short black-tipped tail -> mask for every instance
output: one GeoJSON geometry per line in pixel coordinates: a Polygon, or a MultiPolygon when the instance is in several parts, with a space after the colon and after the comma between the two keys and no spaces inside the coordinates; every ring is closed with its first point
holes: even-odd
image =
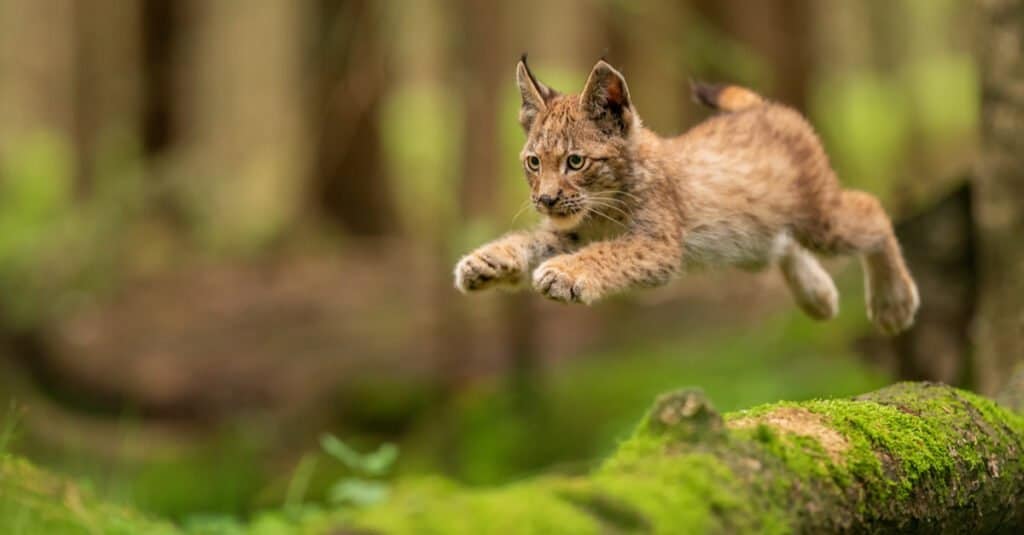
{"type": "Polygon", "coordinates": [[[710,84],[691,80],[691,89],[694,100],[713,109],[731,112],[755,107],[764,104],[764,99],[756,93],[740,86],[728,84],[710,84]]]}

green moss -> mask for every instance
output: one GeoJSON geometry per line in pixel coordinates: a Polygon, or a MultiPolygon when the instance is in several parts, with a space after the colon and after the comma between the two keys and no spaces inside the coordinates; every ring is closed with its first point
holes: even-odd
{"type": "Polygon", "coordinates": [[[89,492],[72,483],[37,469],[28,462],[5,455],[0,461],[0,533],[16,535],[48,533],[61,534],[90,534],[95,533],[131,535],[141,533],[151,534],[176,533],[176,529],[170,524],[155,520],[134,511],[97,501],[89,492]]]}
{"type": "MultiPolygon", "coordinates": [[[[274,511],[259,515],[247,524],[228,519],[185,528],[191,533],[326,533],[343,526],[376,533],[472,534],[479,533],[787,533],[801,530],[826,532],[881,525],[895,530],[953,526],[988,518],[998,519],[1021,500],[1019,486],[1024,477],[1020,452],[1024,438],[1024,419],[985,399],[949,387],[901,384],[855,399],[772,404],[725,416],[725,421],[755,420],[726,427],[698,392],[684,391],[661,397],[634,432],[597,470],[585,477],[546,477],[488,489],[467,488],[437,477],[402,482],[387,502],[369,509],[274,511]],[[786,408],[798,430],[755,419],[786,408]],[[815,436],[827,437],[828,449],[815,436]]],[[[176,528],[94,500],[71,484],[39,472],[26,463],[6,459],[0,466],[0,531],[7,533],[176,533],[176,528]]]]}
{"type": "Polygon", "coordinates": [[[629,505],[615,498],[589,488],[570,489],[560,494],[565,500],[578,506],[596,518],[606,527],[606,531],[633,533],[634,532],[649,532],[654,528],[646,516],[629,505]]]}
{"type": "Polygon", "coordinates": [[[728,517],[731,512],[742,512],[747,508],[738,489],[738,481],[729,467],[713,455],[697,453],[675,457],[660,454],[655,462],[638,458],[618,460],[605,466],[592,477],[591,487],[600,493],[616,497],[646,518],[655,532],[672,532],[673,527],[688,526],[695,532],[721,531],[725,527],[719,524],[723,516],[728,517]]]}
{"type": "Polygon", "coordinates": [[[863,497],[860,508],[853,513],[864,514],[868,503],[880,504],[875,514],[896,513],[900,503],[923,499],[961,506],[974,498],[966,490],[980,482],[960,480],[967,474],[976,479],[1001,468],[990,464],[992,459],[1013,459],[1013,470],[1020,474],[1022,462],[1016,452],[1024,431],[1022,418],[979,396],[940,385],[903,383],[857,399],[811,401],[800,403],[776,403],[728,415],[727,421],[760,417],[784,407],[798,407],[821,416],[828,426],[839,432],[850,444],[838,462],[834,464],[814,438],[771,432],[760,427],[732,430],[733,437],[757,443],[770,455],[778,460],[800,480],[817,482],[819,494],[830,481],[842,488],[856,487],[863,497]]]}
{"type": "Polygon", "coordinates": [[[812,477],[827,478],[833,476],[832,463],[827,453],[818,440],[811,437],[788,434],[784,434],[764,442],[765,431],[759,430],[768,426],[759,426],[755,431],[755,439],[762,443],[768,452],[782,460],[785,465],[801,479],[806,480],[812,477]]]}
{"type": "Polygon", "coordinates": [[[638,511],[653,532],[674,533],[682,526],[695,533],[712,532],[751,532],[774,533],[791,531],[783,509],[773,507],[765,500],[751,500],[746,487],[751,484],[737,475],[736,468],[725,461],[718,448],[729,448],[718,416],[698,391],[681,391],[662,396],[644,418],[631,438],[622,443],[617,451],[590,479],[590,488],[602,496],[613,496],[632,511],[638,511]]]}
{"type": "Polygon", "coordinates": [[[462,491],[457,487],[431,480],[405,485],[389,503],[359,514],[355,527],[389,533],[446,534],[512,533],[601,533],[600,520],[566,498],[561,491],[574,485],[571,480],[539,479],[523,483],[488,490],[462,491]]]}
{"type": "Polygon", "coordinates": [[[961,391],[947,388],[931,389],[934,395],[922,395],[920,389],[911,390],[905,383],[880,392],[875,401],[830,400],[804,403],[807,409],[827,417],[832,425],[851,441],[852,447],[847,457],[852,474],[878,492],[894,491],[899,498],[905,498],[918,480],[926,476],[942,480],[961,465],[972,471],[983,463],[988,450],[994,445],[990,434],[971,430],[980,424],[976,417],[979,412],[984,416],[983,422],[990,426],[1017,420],[1015,416],[987,401],[961,391]],[[885,477],[883,462],[893,462],[897,477],[885,477]],[[970,438],[965,441],[954,441],[949,438],[954,434],[970,438]]]}

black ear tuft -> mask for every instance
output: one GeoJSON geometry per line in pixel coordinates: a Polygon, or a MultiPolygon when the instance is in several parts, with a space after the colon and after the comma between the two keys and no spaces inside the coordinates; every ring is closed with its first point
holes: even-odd
{"type": "Polygon", "coordinates": [[[522,101],[519,117],[520,122],[524,129],[528,131],[537,115],[546,110],[548,102],[558,95],[556,91],[538,81],[531,72],[527,64],[527,54],[523,53],[517,65],[517,84],[521,93],[522,101]]]}

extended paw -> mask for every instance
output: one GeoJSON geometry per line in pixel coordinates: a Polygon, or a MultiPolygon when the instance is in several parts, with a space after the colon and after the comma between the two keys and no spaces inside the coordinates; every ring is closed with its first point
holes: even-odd
{"type": "Polygon", "coordinates": [[[590,304],[598,299],[600,295],[594,283],[581,273],[573,269],[567,263],[554,258],[542,264],[533,272],[533,285],[536,290],[547,298],[564,303],[577,303],[590,304]]]}
{"type": "Polygon", "coordinates": [[[833,284],[829,286],[810,287],[799,293],[794,293],[795,298],[798,305],[809,317],[818,320],[827,320],[835,318],[838,314],[839,310],[839,295],[833,284]]]}
{"type": "Polygon", "coordinates": [[[797,303],[804,312],[813,319],[826,320],[833,318],[838,314],[839,306],[839,299],[838,292],[830,275],[810,253],[792,243],[790,252],[781,259],[780,265],[782,273],[797,303]]]}
{"type": "Polygon", "coordinates": [[[914,282],[907,274],[890,282],[869,287],[868,306],[868,315],[872,322],[885,334],[890,336],[895,335],[910,328],[913,324],[916,313],[919,306],[919,298],[918,291],[914,282]]]}
{"type": "Polygon", "coordinates": [[[513,285],[519,282],[522,276],[521,259],[516,257],[509,251],[499,248],[483,248],[464,257],[457,263],[454,273],[455,277],[455,287],[462,292],[481,290],[494,285],[507,284],[513,285]]]}

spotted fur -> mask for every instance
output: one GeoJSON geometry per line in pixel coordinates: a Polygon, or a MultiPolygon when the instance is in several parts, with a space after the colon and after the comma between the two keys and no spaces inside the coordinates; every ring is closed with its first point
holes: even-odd
{"type": "Polygon", "coordinates": [[[456,287],[465,292],[502,284],[530,284],[545,297],[564,302],[593,303],[606,296],[631,289],[663,285],[686,270],[697,267],[735,266],[757,270],[777,263],[799,306],[813,318],[828,319],[837,313],[838,296],[831,278],[812,254],[859,254],[865,269],[868,315],[884,333],[893,334],[911,327],[919,302],[916,286],[904,262],[889,219],[874,196],[842,188],[812,127],[798,112],[737,86],[694,85],[695,98],[722,111],[677,137],[662,138],[644,127],[630,98],[625,78],[603,59],[595,65],[580,95],[563,95],[535,80],[524,59],[517,65],[517,81],[523,99],[519,119],[528,137],[520,155],[534,204],[545,220],[537,230],[509,234],[470,253],[455,268],[456,287]]]}

